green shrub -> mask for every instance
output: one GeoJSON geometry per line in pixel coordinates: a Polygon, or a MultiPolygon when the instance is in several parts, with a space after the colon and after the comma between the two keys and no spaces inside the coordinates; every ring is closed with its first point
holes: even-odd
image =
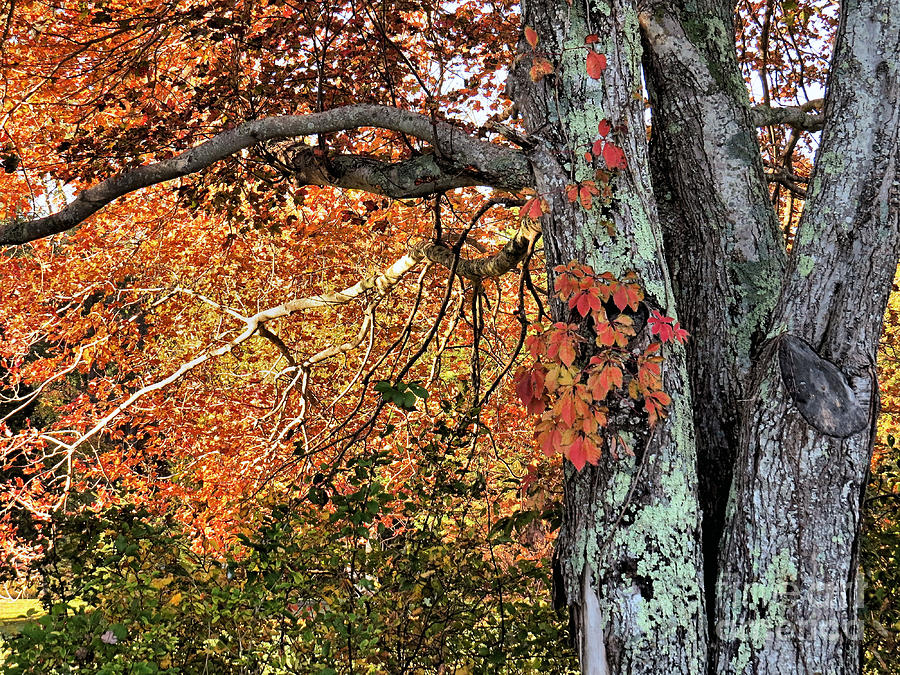
{"type": "Polygon", "coordinates": [[[305,499],[272,509],[254,533],[241,536],[231,556],[223,561],[192,552],[190,537],[175,524],[128,507],[61,518],[53,548],[39,567],[48,614],[7,642],[6,674],[33,673],[401,673],[569,673],[575,664],[557,615],[550,609],[545,567],[527,557],[515,539],[515,524],[533,520],[534,514],[501,521],[488,535],[489,509],[484,476],[474,469],[461,443],[424,444],[418,472],[396,493],[386,489],[387,455],[351,460],[337,473],[317,476],[305,499]]]}

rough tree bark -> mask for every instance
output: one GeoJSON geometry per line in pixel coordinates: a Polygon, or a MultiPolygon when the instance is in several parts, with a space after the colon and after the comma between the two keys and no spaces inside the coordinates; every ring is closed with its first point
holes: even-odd
{"type": "MultiPolygon", "coordinates": [[[[530,133],[541,142],[531,153],[537,189],[552,202],[544,227],[549,268],[575,258],[615,273],[634,268],[663,307],[678,312],[693,335],[685,370],[678,354],[669,361],[666,382],[680,393],[664,431],[649,443],[643,471],[620,461],[566,474],[566,514],[557,553],[562,598],[571,609],[583,672],[853,673],[859,670],[856,574],[860,500],[871,450],[877,403],[874,358],[885,303],[897,261],[898,7],[893,3],[845,3],[828,91],[820,157],[796,243],[789,258],[768,194],[754,128],[767,111],[751,111],[734,52],[732,1],[590,3],[590,10],[550,0],[527,3],[522,17],[555,57],[553,75],[535,84],[525,76],[529,62],[527,48],[512,88],[530,133]],[[580,153],[592,140],[596,120],[610,118],[628,155],[629,171],[617,179],[616,237],[607,237],[599,223],[559,197],[566,183],[587,178],[578,171],[580,153]],[[644,66],[653,112],[651,149],[646,155],[639,104],[638,22],[643,34],[644,66]],[[595,31],[611,65],[601,82],[586,78],[580,44],[595,31]],[[703,511],[704,598],[695,597],[697,579],[683,571],[696,560],[697,498],[703,511]],[[690,380],[697,440],[679,406],[690,401],[690,380]],[[708,634],[697,623],[704,599],[708,634]],[[699,478],[685,465],[697,452],[699,478]],[[655,201],[646,179],[652,173],[655,201]]],[[[816,129],[823,121],[797,112],[795,123],[816,129]]]]}
{"type": "Polygon", "coordinates": [[[716,612],[721,643],[713,658],[718,672],[784,673],[785,665],[799,673],[858,673],[859,643],[857,560],[861,501],[872,449],[877,408],[876,350],[900,243],[900,6],[894,0],[849,0],[844,3],[826,95],[826,122],[805,208],[771,324],[770,339],[756,361],[749,383],[721,556],[716,612]]]}
{"type": "MultiPolygon", "coordinates": [[[[703,604],[695,450],[689,380],[683,348],[667,351],[663,380],[673,399],[671,414],[652,435],[635,436],[636,457],[617,460],[606,454],[597,468],[589,466],[577,473],[567,462],[565,480],[565,514],[556,557],[558,599],[571,608],[582,672],[592,675],[609,672],[698,674],[704,669],[707,647],[703,604]]],[[[586,13],[584,4],[550,0],[523,3],[523,22],[536,30],[542,51],[553,58],[554,73],[536,83],[529,78],[530,58],[523,58],[513,76],[511,89],[534,145],[531,155],[537,192],[548,200],[552,209],[542,222],[548,269],[575,259],[620,276],[630,270],[637,272],[652,303],[674,316],[675,302],[665,261],[663,237],[650,183],[641,91],[641,47],[636,6],[627,0],[594,6],[586,13]],[[593,179],[594,171],[582,157],[597,137],[598,123],[606,118],[614,128],[613,140],[625,150],[629,167],[614,178],[615,208],[611,215],[568,202],[566,184],[593,179]],[[608,56],[608,67],[601,81],[590,78],[585,69],[587,35],[599,34],[598,50],[608,56]],[[616,231],[611,237],[605,221],[611,217],[616,231]]],[[[553,305],[554,320],[567,321],[566,307],[553,305]]]]}

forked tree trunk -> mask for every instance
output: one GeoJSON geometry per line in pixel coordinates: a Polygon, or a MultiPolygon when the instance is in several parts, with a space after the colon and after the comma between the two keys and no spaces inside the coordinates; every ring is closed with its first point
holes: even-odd
{"type": "Polygon", "coordinates": [[[861,502],[874,439],[877,396],[875,357],[886,303],[897,266],[900,218],[900,5],[894,0],[845,0],[825,106],[826,123],[804,213],[798,229],[781,296],[772,321],[771,340],[757,360],[750,383],[722,551],[717,610],[721,641],[714,660],[719,672],[756,673],[797,673],[858,673],[861,625],[858,619],[857,560],[861,502]]]}
{"type": "MultiPolygon", "coordinates": [[[[873,358],[898,253],[898,130],[900,126],[900,8],[894,0],[845,2],[826,106],[827,123],[805,213],[789,261],[769,199],[747,98],[734,53],[732,2],[725,0],[567,3],[563,0],[531,0],[523,6],[523,23],[538,31],[538,49],[521,44],[523,56],[511,78],[512,92],[535,147],[530,152],[539,192],[552,206],[543,223],[549,269],[575,259],[618,274],[635,269],[656,305],[679,314],[693,334],[688,353],[667,351],[665,385],[674,398],[671,414],[633,459],[603,461],[578,473],[567,463],[565,517],[558,544],[559,597],[570,607],[583,673],[855,673],[859,670],[856,565],[861,496],[872,445],[877,400],[873,358]],[[609,237],[603,216],[566,201],[565,185],[593,177],[582,157],[603,118],[612,122],[629,167],[616,178],[615,236],[609,237]],[[586,76],[584,38],[595,32],[609,67],[599,81],[586,76]],[[652,145],[648,157],[641,97],[641,57],[653,108],[652,145]],[[550,59],[555,73],[534,84],[527,75],[534,56],[550,59]],[[704,512],[703,556],[699,528],[700,506],[704,512]]],[[[554,306],[555,320],[565,320],[564,308],[554,306]]]]}

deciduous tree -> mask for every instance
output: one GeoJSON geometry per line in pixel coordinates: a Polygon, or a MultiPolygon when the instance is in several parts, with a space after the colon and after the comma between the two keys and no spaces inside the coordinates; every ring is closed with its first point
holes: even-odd
{"type": "MultiPolygon", "coordinates": [[[[159,2],[137,8],[118,3],[8,4],[3,55],[5,180],[3,357],[24,410],[52,379],[79,372],[92,382],[45,431],[24,425],[7,430],[10,464],[19,473],[8,494],[38,510],[55,508],[91,452],[117,440],[139,453],[142,438],[159,438],[160,423],[145,411],[167,410],[171,435],[184,411],[159,396],[177,383],[184,405],[199,405],[189,424],[208,433],[211,448],[255,438],[250,456],[261,457],[296,432],[359,441],[387,403],[413,411],[423,391],[404,381],[415,360],[439,343],[439,320],[420,330],[413,319],[423,296],[444,316],[452,297],[470,298],[471,339],[478,354],[487,284],[518,269],[508,290],[519,300],[506,325],[511,342],[523,345],[525,316],[548,300],[551,328],[533,343],[537,364],[520,371],[517,388],[550,452],[563,451],[564,516],[554,559],[556,600],[571,612],[582,673],[848,673],[860,670],[858,554],[861,508],[879,404],[875,357],[900,239],[900,9],[894,0],[847,0],[837,21],[828,3],[712,0],[528,0],[521,3],[381,3],[221,2],[159,2]],[[420,343],[368,398],[378,370],[363,362],[358,375],[336,380],[337,389],[362,381],[361,402],[324,404],[309,385],[311,366],[367,344],[377,310],[423,262],[450,270],[449,285],[423,273],[406,326],[379,349],[420,343]],[[258,433],[261,415],[221,443],[215,431],[238,409],[226,391],[242,374],[203,369],[255,346],[258,335],[287,362],[288,387],[259,378],[259,407],[277,401],[268,439],[258,433]],[[215,328],[223,316],[240,327],[202,345],[168,370],[160,352],[140,358],[155,304],[171,303],[170,320],[215,328]],[[324,350],[301,360],[274,330],[277,320],[316,308],[331,311],[361,298],[360,332],[314,326],[333,335],[324,350]],[[358,246],[380,262],[392,250],[398,259],[340,292],[311,292],[307,274],[358,246]],[[508,237],[499,252],[462,256],[464,244],[489,209],[520,204],[521,219],[495,216],[508,237]],[[286,230],[271,256],[273,288],[248,277],[254,232],[278,226],[286,230]],[[531,282],[528,260],[541,236],[548,288],[531,282]],[[54,287],[39,323],[16,318],[41,296],[43,282],[54,287]],[[160,203],[191,224],[153,220],[160,203]],[[187,388],[186,376],[214,378],[219,386],[187,388]],[[330,241],[314,241],[302,224],[315,221],[330,241]],[[24,469],[43,452],[42,483],[24,469]],[[240,284],[250,285],[253,301],[238,305],[240,284]],[[455,278],[471,285],[469,296],[454,296],[455,278]],[[833,36],[833,55],[827,68],[821,55],[833,36]],[[500,114],[501,85],[513,106],[500,114]],[[318,428],[310,423],[312,407],[324,411],[318,428]]],[[[515,362],[514,348],[498,357],[497,382],[486,387],[472,370],[477,410],[515,362]]],[[[233,473],[255,466],[221,447],[233,473]]]]}

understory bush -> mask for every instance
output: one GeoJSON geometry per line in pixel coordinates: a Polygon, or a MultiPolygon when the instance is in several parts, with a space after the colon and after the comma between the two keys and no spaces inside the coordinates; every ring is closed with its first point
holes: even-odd
{"type": "Polygon", "coordinates": [[[390,462],[385,453],[347,461],[340,472],[316,476],[303,499],[270,508],[255,530],[239,535],[233,551],[224,558],[194,552],[187,531],[170,519],[129,507],[70,514],[56,523],[55,541],[39,568],[47,614],[7,641],[5,671],[10,675],[29,673],[323,673],[564,673],[575,666],[559,616],[549,607],[548,568],[521,546],[518,531],[541,524],[541,513],[523,512],[492,522],[484,475],[475,470],[461,442],[441,442],[423,445],[418,474],[406,480],[402,491],[388,490],[382,469],[390,462]]]}

